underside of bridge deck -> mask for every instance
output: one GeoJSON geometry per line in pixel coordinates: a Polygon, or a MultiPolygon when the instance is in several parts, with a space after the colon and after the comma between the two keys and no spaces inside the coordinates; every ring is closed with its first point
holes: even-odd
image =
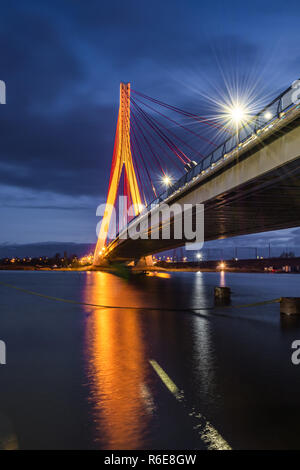
{"type": "MultiPolygon", "coordinates": [[[[263,175],[250,182],[236,187],[231,191],[227,191],[210,200],[205,201],[205,222],[204,227],[205,241],[218,239],[247,234],[299,226],[300,222],[300,157],[292,161],[292,162],[263,175]]],[[[187,240],[180,240],[172,238],[168,240],[154,240],[150,239],[144,240],[139,239],[135,240],[128,239],[123,241],[114,248],[109,257],[110,261],[119,260],[138,259],[144,256],[184,245],[187,240]]],[[[173,218],[170,223],[172,233],[173,218]]]]}

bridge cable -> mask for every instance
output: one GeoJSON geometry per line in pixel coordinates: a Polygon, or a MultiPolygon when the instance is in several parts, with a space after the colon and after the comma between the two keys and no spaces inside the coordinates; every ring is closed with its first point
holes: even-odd
{"type": "Polygon", "coordinates": [[[213,118],[209,119],[193,113],[191,113],[180,108],[168,104],[156,99],[150,97],[146,95],[135,90],[131,89],[132,93],[138,95],[144,99],[171,110],[185,116],[195,120],[196,121],[208,126],[223,130],[231,134],[233,133],[231,132],[223,126],[215,122],[212,122],[213,118]]]}
{"type": "MultiPolygon", "coordinates": [[[[209,139],[195,132],[182,124],[181,124],[168,116],[158,111],[158,110],[143,102],[137,98],[135,98],[138,102],[142,104],[155,112],[171,122],[174,123],[182,128],[186,131],[192,134],[202,140],[216,147],[217,147],[217,144],[209,139]]],[[[133,101],[132,97],[130,101],[133,101]]],[[[178,138],[177,136],[174,137],[178,138]]],[[[171,132],[170,129],[169,132],[171,132]]]]}
{"type": "Polygon", "coordinates": [[[191,160],[183,151],[179,149],[177,145],[163,132],[159,126],[155,123],[153,118],[150,118],[149,114],[145,113],[134,101],[135,100],[131,100],[132,104],[134,105],[137,110],[142,116],[149,126],[157,133],[170,149],[184,164],[190,162],[191,160]]]}
{"type": "MultiPolygon", "coordinates": [[[[154,157],[155,162],[157,163],[160,170],[163,175],[166,173],[163,168],[160,160],[157,154],[157,152],[154,152],[153,148],[150,143],[149,139],[147,139],[146,134],[151,138],[155,145],[159,147],[167,158],[171,161],[172,165],[175,165],[178,170],[180,171],[183,169],[177,163],[177,159],[175,163],[171,157],[168,153],[160,144],[154,136],[145,125],[147,121],[146,122],[139,120],[135,113],[132,113],[133,118],[138,129],[141,135],[145,141],[151,153],[154,157]]],[[[151,158],[150,161],[152,160],[151,158]]]]}

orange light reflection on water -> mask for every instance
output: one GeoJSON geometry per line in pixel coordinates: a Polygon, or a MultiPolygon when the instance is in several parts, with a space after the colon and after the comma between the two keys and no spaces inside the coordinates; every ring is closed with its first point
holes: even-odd
{"type": "MultiPolygon", "coordinates": [[[[86,307],[88,314],[86,328],[86,355],[90,388],[90,397],[93,406],[96,429],[95,440],[99,440],[108,449],[136,449],[141,448],[149,417],[149,408],[146,403],[149,392],[146,386],[146,372],[147,372],[140,311],[131,309],[91,309],[86,307]]],[[[86,277],[86,282],[84,296],[86,302],[95,304],[143,306],[142,302],[135,288],[122,279],[107,273],[98,272],[86,277]]]]}
{"type": "Polygon", "coordinates": [[[170,273],[160,272],[152,271],[146,272],[147,276],[152,277],[167,278],[166,279],[172,278],[171,277],[170,273]]]}
{"type": "Polygon", "coordinates": [[[225,287],[226,286],[225,275],[225,271],[223,270],[221,271],[220,272],[220,285],[221,287],[225,287]]]}

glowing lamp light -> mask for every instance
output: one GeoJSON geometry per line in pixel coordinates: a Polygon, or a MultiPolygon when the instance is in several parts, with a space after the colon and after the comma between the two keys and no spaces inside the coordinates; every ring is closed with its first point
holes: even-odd
{"type": "Polygon", "coordinates": [[[236,123],[240,123],[245,117],[245,113],[242,107],[238,106],[235,107],[230,110],[230,112],[232,120],[236,122],[236,123]]]}
{"type": "Polygon", "coordinates": [[[197,259],[201,259],[202,257],[203,256],[199,253],[197,253],[196,256],[197,259]]]}
{"type": "Polygon", "coordinates": [[[223,106],[223,111],[222,115],[224,120],[228,123],[232,123],[236,126],[238,126],[246,122],[250,115],[249,106],[248,106],[243,102],[239,100],[234,101],[232,100],[230,104],[223,106]]]}
{"type": "Polygon", "coordinates": [[[267,112],[264,114],[264,118],[267,120],[269,120],[273,117],[271,112],[267,111],[269,112],[267,112]]]}
{"type": "Polygon", "coordinates": [[[223,262],[222,261],[219,265],[219,269],[224,270],[226,268],[226,264],[223,262]]]}
{"type": "Polygon", "coordinates": [[[172,180],[170,176],[166,175],[163,177],[163,182],[165,186],[169,186],[171,184],[172,180]]]}

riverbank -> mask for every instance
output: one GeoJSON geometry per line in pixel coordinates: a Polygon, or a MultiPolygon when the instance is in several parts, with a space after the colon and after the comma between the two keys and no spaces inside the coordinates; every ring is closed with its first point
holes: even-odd
{"type": "Polygon", "coordinates": [[[269,270],[256,268],[242,267],[227,267],[222,269],[216,267],[212,268],[197,266],[173,267],[170,262],[170,266],[165,267],[159,266],[131,267],[117,265],[109,267],[100,267],[88,266],[69,268],[65,267],[61,268],[39,267],[27,266],[0,266],[0,271],[45,271],[72,272],[76,271],[81,272],[91,272],[95,271],[104,272],[118,272],[121,270],[126,270],[133,273],[152,272],[218,272],[241,273],[254,273],[277,274],[282,274],[286,273],[293,274],[300,274],[300,271],[276,270],[269,270]]]}
{"type": "Polygon", "coordinates": [[[300,257],[262,258],[246,259],[213,260],[191,261],[174,261],[170,262],[165,260],[158,261],[154,266],[145,266],[141,265],[135,266],[127,266],[123,263],[116,263],[103,267],[96,267],[91,264],[87,265],[83,265],[76,263],[63,266],[52,264],[47,259],[43,265],[39,262],[31,264],[24,262],[19,263],[19,259],[0,264],[0,270],[17,271],[84,271],[131,272],[157,271],[166,272],[218,272],[222,271],[226,272],[247,273],[300,273],[300,257]]]}

